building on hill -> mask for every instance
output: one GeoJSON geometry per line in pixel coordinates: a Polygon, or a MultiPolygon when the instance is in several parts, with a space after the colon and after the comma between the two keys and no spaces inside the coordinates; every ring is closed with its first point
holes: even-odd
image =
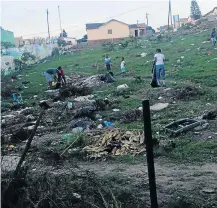
{"type": "Polygon", "coordinates": [[[145,23],[137,24],[132,24],[130,25],[123,22],[118,21],[118,20],[113,19],[105,23],[90,23],[86,24],[86,28],[88,40],[88,44],[91,44],[100,43],[112,40],[118,40],[126,38],[130,36],[137,37],[139,37],[145,35],[147,31],[147,27],[145,23]]]}
{"type": "Polygon", "coordinates": [[[14,45],[15,45],[15,41],[14,34],[13,32],[6,30],[4,30],[1,26],[1,42],[5,42],[6,44],[6,42],[11,44],[14,45]]]}
{"type": "Polygon", "coordinates": [[[25,43],[23,37],[22,39],[22,35],[21,37],[15,37],[15,47],[18,47],[16,48],[23,46],[25,43]]]}
{"type": "Polygon", "coordinates": [[[206,14],[201,18],[205,19],[204,18],[208,20],[209,21],[217,21],[217,7],[214,7],[213,10],[212,10],[206,14]]]}

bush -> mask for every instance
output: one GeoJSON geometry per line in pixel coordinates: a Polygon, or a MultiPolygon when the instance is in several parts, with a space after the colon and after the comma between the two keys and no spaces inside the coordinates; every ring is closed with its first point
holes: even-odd
{"type": "Polygon", "coordinates": [[[33,62],[36,58],[37,57],[29,52],[25,52],[22,54],[21,61],[25,63],[26,62],[30,60],[33,60],[33,62]]]}

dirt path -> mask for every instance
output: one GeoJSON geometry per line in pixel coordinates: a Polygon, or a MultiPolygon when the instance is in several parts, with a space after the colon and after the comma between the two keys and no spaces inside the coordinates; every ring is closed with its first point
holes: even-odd
{"type": "MultiPolygon", "coordinates": [[[[207,205],[208,201],[217,202],[217,164],[212,163],[201,165],[195,165],[175,164],[169,163],[161,159],[157,159],[155,162],[156,177],[157,189],[160,207],[161,207],[175,194],[190,197],[201,203],[199,204],[207,205]]],[[[137,196],[144,200],[144,197],[147,201],[149,196],[148,182],[147,165],[143,163],[137,164],[126,164],[114,163],[110,164],[105,162],[101,162],[93,164],[85,164],[79,165],[83,168],[94,172],[98,175],[103,178],[107,177],[110,178],[120,185],[128,189],[135,191],[137,196]]]]}

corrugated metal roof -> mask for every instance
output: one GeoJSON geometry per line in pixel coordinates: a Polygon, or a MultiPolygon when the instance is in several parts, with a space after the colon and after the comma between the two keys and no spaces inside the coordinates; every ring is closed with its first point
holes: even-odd
{"type": "Polygon", "coordinates": [[[86,25],[86,29],[97,29],[104,24],[106,23],[89,23],[87,24],[86,25]]]}

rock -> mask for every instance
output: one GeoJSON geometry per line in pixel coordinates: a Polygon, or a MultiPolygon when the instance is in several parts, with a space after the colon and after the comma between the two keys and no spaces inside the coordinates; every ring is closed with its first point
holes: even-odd
{"type": "Polygon", "coordinates": [[[127,90],[129,88],[127,84],[125,84],[117,86],[117,91],[127,90]]]}
{"type": "Polygon", "coordinates": [[[169,103],[157,103],[155,104],[151,106],[150,105],[150,110],[157,111],[163,110],[164,109],[168,107],[169,105],[169,103]]]}
{"type": "Polygon", "coordinates": [[[179,59],[178,58],[177,63],[180,63],[182,61],[179,59]]]}

